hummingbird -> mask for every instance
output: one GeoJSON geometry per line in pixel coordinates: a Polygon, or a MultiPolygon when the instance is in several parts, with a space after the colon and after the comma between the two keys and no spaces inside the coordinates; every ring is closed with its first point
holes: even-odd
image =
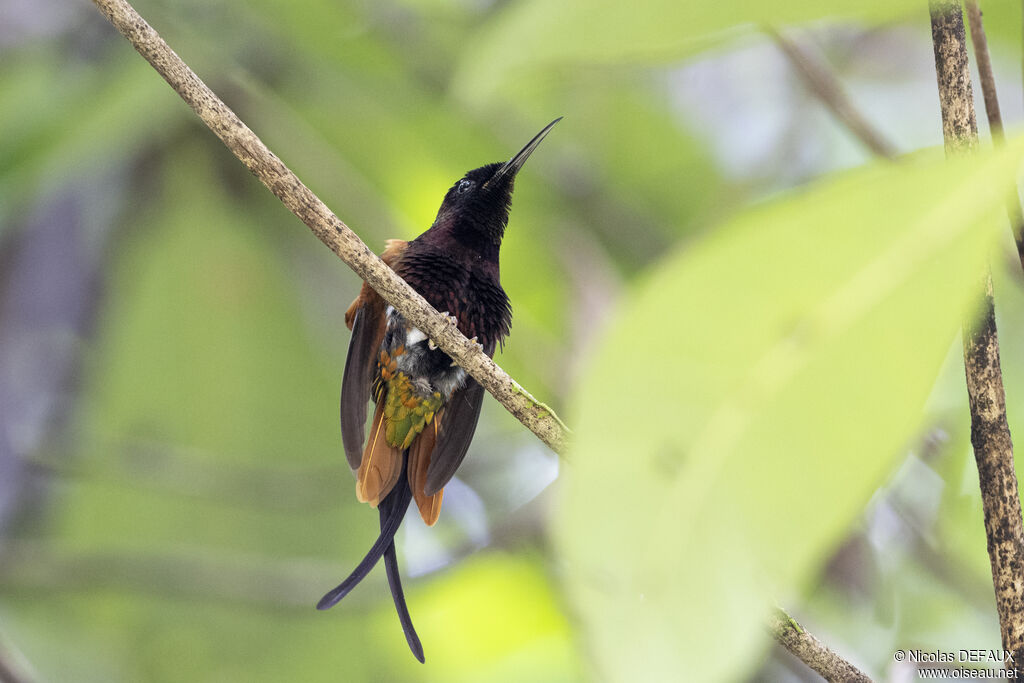
{"type": "MultiPolygon", "coordinates": [[[[409,615],[400,578],[393,538],[413,500],[425,524],[432,527],[439,517],[445,487],[463,461],[477,426],[484,388],[365,283],[346,312],[345,321],[352,333],[343,375],[340,406],[342,438],[349,466],[356,472],[356,499],[378,508],[380,534],[361,562],[343,582],[324,596],[316,607],[324,611],[338,603],[367,575],[382,557],[396,610],[409,647],[419,662],[424,662],[423,649],[409,615]],[[376,404],[368,435],[364,435],[369,400],[376,404]]],[[[381,259],[436,309],[445,313],[464,335],[477,342],[490,358],[511,330],[511,304],[499,281],[499,250],[508,221],[515,178],[533,152],[561,117],[548,124],[509,160],[472,169],[449,188],[431,227],[412,241],[388,240],[381,259]]]]}

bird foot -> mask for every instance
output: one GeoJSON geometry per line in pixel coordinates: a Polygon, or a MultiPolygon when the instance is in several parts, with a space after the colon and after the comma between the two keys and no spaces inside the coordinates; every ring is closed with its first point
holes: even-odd
{"type": "MultiPolygon", "coordinates": [[[[457,327],[458,323],[457,317],[453,315],[450,315],[448,311],[440,313],[449,320],[451,324],[457,327]]],[[[432,351],[438,348],[436,343],[432,339],[428,339],[428,348],[432,351]]]]}
{"type": "MultiPolygon", "coordinates": [[[[474,335],[469,341],[475,345],[479,350],[483,350],[482,344],[478,341],[478,337],[474,335]]],[[[450,365],[450,367],[456,367],[460,364],[453,360],[450,365]]]]}

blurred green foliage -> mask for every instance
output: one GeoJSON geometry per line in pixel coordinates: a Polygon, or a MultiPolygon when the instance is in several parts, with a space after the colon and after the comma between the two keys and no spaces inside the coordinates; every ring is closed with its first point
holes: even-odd
{"type": "MultiPolygon", "coordinates": [[[[557,465],[519,425],[489,400],[472,450],[435,529],[409,519],[399,554],[428,665],[408,655],[380,570],[336,609],[320,614],[311,606],[356,563],[375,536],[376,514],[355,501],[337,430],[337,391],[348,338],[342,314],[361,283],[242,168],[126,43],[86,4],[30,22],[31,4],[12,8],[0,41],[0,382],[52,350],[32,328],[33,296],[14,277],[37,235],[32,220],[69,193],[82,198],[67,225],[103,254],[88,288],[89,325],[51,330],[74,361],[58,395],[18,395],[46,428],[0,422],[0,464],[9,451],[33,464],[19,515],[0,527],[0,643],[19,650],[41,681],[714,680],[805,675],[768,655],[759,619],[774,599],[798,605],[801,620],[872,673],[888,672],[894,648],[996,648],[998,641],[962,379],[955,346],[957,324],[993,240],[1008,241],[996,214],[1021,150],[951,165],[933,151],[879,166],[803,114],[821,108],[785,75],[763,84],[742,70],[775,54],[756,31],[757,22],[807,23],[826,54],[864,83],[857,64],[877,37],[893,30],[918,57],[907,71],[934,90],[927,15],[921,2],[644,3],[441,0],[139,1],[136,7],[208,84],[375,250],[391,237],[411,238],[429,225],[446,188],[467,169],[506,158],[552,117],[566,116],[522,173],[502,254],[502,280],[514,306],[513,331],[498,361],[525,387],[568,417],[578,442],[562,466],[566,483],[540,495],[557,465]],[[753,120],[785,119],[785,125],[714,131],[692,114],[715,104],[742,108],[742,90],[766,90],[774,107],[752,112],[753,120]],[[777,179],[739,171],[762,146],[776,154],[777,179]],[[781,181],[869,165],[777,196],[781,181]],[[826,151],[808,163],[792,140],[818,142],[826,151]]],[[[1024,419],[1024,292],[1020,278],[995,269],[1011,427],[1024,419]]],[[[996,54],[1018,55],[1020,6],[1003,0],[984,3],[996,54]]],[[[870,116],[904,75],[894,62],[859,103],[870,116]]],[[[893,124],[922,127],[939,144],[937,97],[893,124]]],[[[69,271],[35,255],[55,294],[84,287],[69,271]]]]}
{"type": "Polygon", "coordinates": [[[519,78],[530,80],[554,66],[589,64],[654,63],[671,60],[722,41],[724,34],[745,30],[758,23],[789,24],[829,18],[834,20],[879,21],[902,18],[921,6],[913,0],[876,0],[866,1],[834,0],[826,5],[796,2],[752,2],[748,0],[723,0],[689,6],[683,10],[671,0],[649,0],[639,12],[635,6],[611,0],[566,0],[554,3],[541,0],[514,3],[474,39],[455,77],[455,89],[467,103],[493,97],[510,81],[519,78]]]}

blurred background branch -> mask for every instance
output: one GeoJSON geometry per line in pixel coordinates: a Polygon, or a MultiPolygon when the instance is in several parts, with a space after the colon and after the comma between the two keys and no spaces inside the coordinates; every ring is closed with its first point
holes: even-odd
{"type": "MultiPolygon", "coordinates": [[[[998,146],[1005,143],[1005,136],[996,88],[996,83],[981,11],[978,0],[965,0],[965,5],[973,48],[990,131],[994,144],[998,146]]],[[[1007,203],[1007,212],[1022,268],[1024,268],[1024,213],[1018,188],[1012,187],[1010,193],[1011,197],[1007,203]]]]}
{"type": "Polygon", "coordinates": [[[799,45],[792,39],[773,26],[766,26],[765,31],[771,38],[790,62],[810,92],[814,94],[849,131],[873,153],[883,158],[892,159],[896,157],[895,147],[873,126],[849,98],[836,76],[821,59],[811,55],[809,50],[799,45]]]}

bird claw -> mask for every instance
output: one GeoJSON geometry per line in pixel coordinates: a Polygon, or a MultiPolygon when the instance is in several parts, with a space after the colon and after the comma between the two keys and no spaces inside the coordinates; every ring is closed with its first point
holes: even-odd
{"type": "MultiPolygon", "coordinates": [[[[449,311],[445,311],[440,314],[449,320],[449,322],[457,328],[458,320],[456,316],[450,315],[449,311]]],[[[428,339],[428,348],[432,351],[438,348],[437,344],[431,339],[428,339]]]]}
{"type": "MultiPolygon", "coordinates": [[[[482,344],[478,341],[478,337],[475,335],[468,340],[480,350],[484,350],[482,344]]],[[[453,360],[449,367],[457,367],[458,363],[453,360]]]]}

